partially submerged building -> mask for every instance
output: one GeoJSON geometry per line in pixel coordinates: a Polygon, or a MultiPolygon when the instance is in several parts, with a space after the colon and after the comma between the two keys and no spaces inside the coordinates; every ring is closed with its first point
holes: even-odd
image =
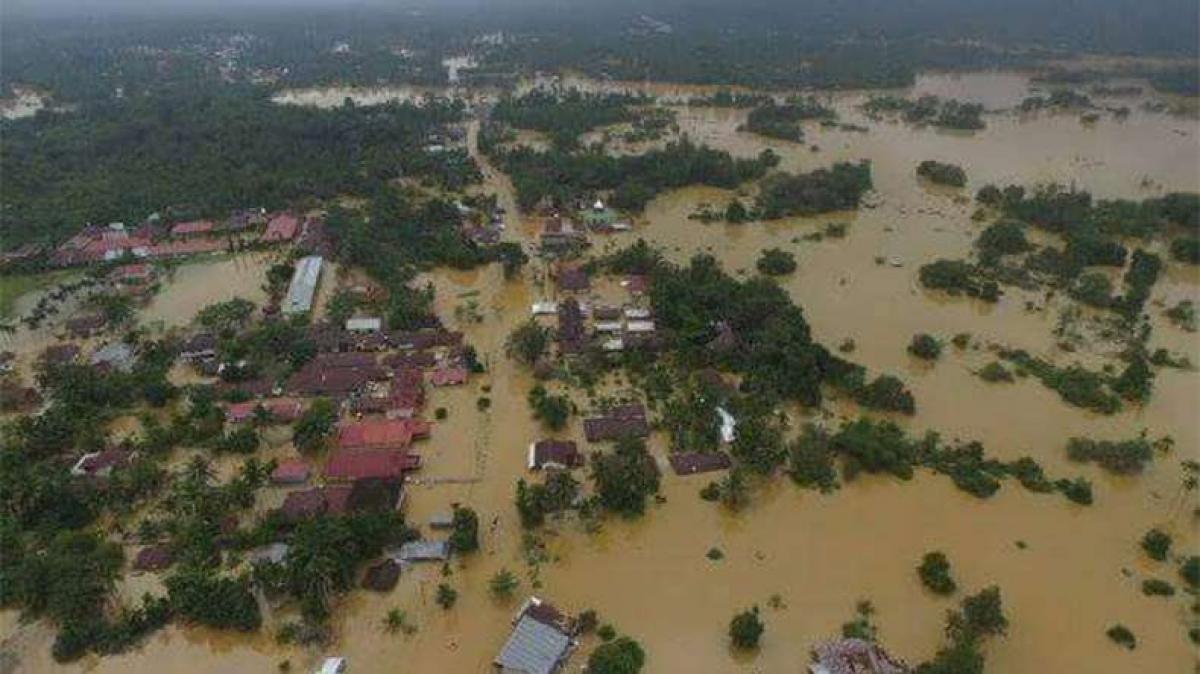
{"type": "Polygon", "coordinates": [[[646,437],[651,430],[646,419],[644,406],[637,404],[615,406],[606,411],[600,416],[584,419],[585,436],[589,442],[598,442],[616,440],[629,436],[634,437],[646,437]]]}
{"type": "Polygon", "coordinates": [[[281,307],[281,312],[286,315],[305,313],[311,311],[320,276],[323,259],[319,256],[309,256],[301,259],[297,262],[293,276],[286,295],[281,307]]]}
{"type": "Polygon", "coordinates": [[[406,542],[388,555],[393,559],[402,563],[408,563],[424,561],[447,561],[452,553],[448,541],[420,540],[406,542]]]}
{"type": "Polygon", "coordinates": [[[496,672],[503,674],[555,674],[561,670],[576,647],[574,621],[566,617],[552,606],[535,597],[531,597],[525,603],[514,619],[512,633],[493,662],[496,672]]]}
{"type": "Polygon", "coordinates": [[[905,674],[910,671],[905,662],[893,657],[877,644],[871,641],[853,638],[843,638],[823,642],[814,648],[812,654],[813,661],[808,670],[810,674],[905,674]]]}
{"type": "Polygon", "coordinates": [[[529,444],[528,457],[528,469],[533,470],[554,469],[567,470],[579,467],[584,464],[584,457],[579,451],[574,441],[551,440],[542,440],[529,444]]]}

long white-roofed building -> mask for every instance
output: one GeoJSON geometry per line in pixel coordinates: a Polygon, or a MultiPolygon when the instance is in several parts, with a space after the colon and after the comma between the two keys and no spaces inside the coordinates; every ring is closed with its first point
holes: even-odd
{"type": "Polygon", "coordinates": [[[281,308],[281,312],[286,315],[290,315],[309,312],[312,308],[323,262],[321,256],[309,256],[301,259],[297,262],[291,282],[281,308]]]}

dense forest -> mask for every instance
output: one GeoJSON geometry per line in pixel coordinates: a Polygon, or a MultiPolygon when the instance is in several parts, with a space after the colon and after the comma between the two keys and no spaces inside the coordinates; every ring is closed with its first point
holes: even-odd
{"type": "MultiPolygon", "coordinates": [[[[382,83],[442,84],[448,81],[444,58],[472,52],[478,62],[460,72],[466,81],[510,81],[515,74],[572,69],[604,78],[734,84],[770,88],[876,88],[908,85],[919,70],[1027,67],[1080,52],[1196,56],[1200,37],[1200,10],[1189,0],[1137,3],[1132,0],[1090,0],[1074,3],[927,0],[901,5],[880,0],[862,0],[833,4],[762,0],[732,5],[711,0],[674,0],[656,3],[651,11],[632,0],[596,4],[574,0],[566,3],[499,3],[483,7],[439,6],[414,14],[405,7],[298,8],[288,12],[241,8],[211,12],[193,8],[151,17],[127,4],[100,19],[63,16],[55,5],[13,4],[0,28],[0,91],[22,84],[51,92],[59,101],[72,102],[142,92],[165,79],[181,84],[263,82],[274,86],[375,85],[382,83]],[[653,23],[641,18],[653,11],[653,23]]],[[[1151,84],[1168,92],[1196,92],[1200,67],[1186,66],[1152,73],[1151,84]]]]}
{"type": "Polygon", "coordinates": [[[297,200],[370,193],[396,177],[414,177],[453,189],[476,180],[479,172],[464,152],[427,153],[422,149],[427,135],[460,118],[462,103],[431,99],[422,105],[392,104],[361,109],[350,105],[328,111],[272,104],[261,91],[229,88],[85,105],[75,113],[41,113],[31,118],[2,122],[5,141],[0,149],[0,169],[5,177],[0,186],[3,203],[0,237],[8,246],[27,240],[61,237],[86,223],[137,222],[151,213],[172,207],[194,216],[222,217],[232,209],[251,207],[282,208],[297,200]]]}
{"type": "Polygon", "coordinates": [[[643,97],[620,94],[589,94],[573,89],[561,95],[537,89],[520,96],[502,98],[492,109],[491,118],[516,128],[540,131],[548,134],[556,145],[569,147],[575,144],[580,134],[602,126],[634,121],[637,117],[631,106],[653,102],[643,97]]]}

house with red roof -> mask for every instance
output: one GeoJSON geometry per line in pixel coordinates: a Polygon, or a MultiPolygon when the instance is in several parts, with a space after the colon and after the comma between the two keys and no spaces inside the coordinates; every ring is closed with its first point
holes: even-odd
{"type": "Polygon", "coordinates": [[[337,449],[331,454],[325,470],[326,479],[333,481],[352,482],[360,480],[398,480],[403,477],[404,473],[419,468],[421,462],[419,456],[411,454],[404,450],[386,449],[337,449]]]}
{"type": "Polygon", "coordinates": [[[186,237],[211,234],[216,228],[216,223],[209,220],[197,220],[177,223],[171,227],[170,233],[172,237],[186,237]]]}
{"type": "Polygon", "coordinates": [[[468,372],[466,368],[460,366],[458,367],[445,367],[436,369],[431,373],[430,380],[431,384],[436,387],[455,386],[465,384],[468,379],[468,372]]]}
{"type": "Polygon", "coordinates": [[[289,423],[299,418],[304,410],[304,404],[301,400],[290,398],[279,398],[260,401],[247,401],[236,403],[232,403],[226,406],[226,422],[233,424],[243,423],[255,419],[257,408],[261,405],[271,416],[273,423],[289,423]]]}
{"type": "Polygon", "coordinates": [[[303,459],[293,458],[280,462],[273,471],[270,478],[272,483],[279,484],[302,484],[308,480],[310,473],[309,465],[303,459]]]}
{"type": "Polygon", "coordinates": [[[431,429],[430,422],[418,419],[373,419],[346,423],[338,429],[338,448],[343,449],[404,449],[411,445],[413,440],[428,437],[431,429]]]}
{"type": "Polygon", "coordinates": [[[299,221],[297,217],[289,213],[280,213],[272,216],[268,222],[266,230],[262,238],[263,242],[282,242],[292,240],[297,234],[299,227],[299,221]]]}

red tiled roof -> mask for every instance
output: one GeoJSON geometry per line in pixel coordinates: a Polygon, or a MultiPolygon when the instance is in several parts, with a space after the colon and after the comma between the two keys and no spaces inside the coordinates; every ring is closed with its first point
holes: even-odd
{"type": "Polygon", "coordinates": [[[461,367],[449,367],[436,369],[431,375],[430,380],[433,385],[438,387],[460,385],[465,383],[468,378],[468,373],[466,369],[461,367]]]}
{"type": "Polygon", "coordinates": [[[399,479],[405,471],[412,470],[420,465],[419,457],[400,451],[388,449],[338,449],[331,454],[325,472],[327,478],[332,480],[351,481],[366,479],[399,479]]]}
{"type": "Polygon", "coordinates": [[[308,479],[310,470],[308,465],[304,460],[297,458],[285,460],[279,463],[271,475],[271,481],[277,483],[287,483],[291,484],[304,482],[308,479]]]}
{"type": "Polygon", "coordinates": [[[226,408],[226,420],[231,423],[239,423],[253,418],[257,407],[261,404],[272,416],[275,422],[289,422],[299,418],[303,411],[304,405],[302,401],[289,398],[279,398],[260,401],[247,401],[229,404],[226,408]]]}
{"type": "Polygon", "coordinates": [[[371,420],[348,423],[340,428],[338,434],[338,446],[343,449],[398,449],[408,447],[414,439],[429,436],[430,424],[426,421],[415,419],[398,419],[396,420],[371,420]]]}
{"type": "Polygon", "coordinates": [[[299,221],[294,215],[287,213],[274,215],[268,223],[266,231],[263,237],[263,241],[285,241],[290,240],[295,237],[299,226],[299,221]]]}
{"type": "Polygon", "coordinates": [[[172,226],[170,231],[172,236],[177,236],[207,233],[213,231],[217,225],[214,222],[206,220],[192,221],[178,223],[172,226]]]}
{"type": "Polygon", "coordinates": [[[151,277],[151,270],[150,266],[144,263],[136,263],[121,266],[114,270],[112,275],[115,279],[122,280],[142,280],[151,277]]]}

